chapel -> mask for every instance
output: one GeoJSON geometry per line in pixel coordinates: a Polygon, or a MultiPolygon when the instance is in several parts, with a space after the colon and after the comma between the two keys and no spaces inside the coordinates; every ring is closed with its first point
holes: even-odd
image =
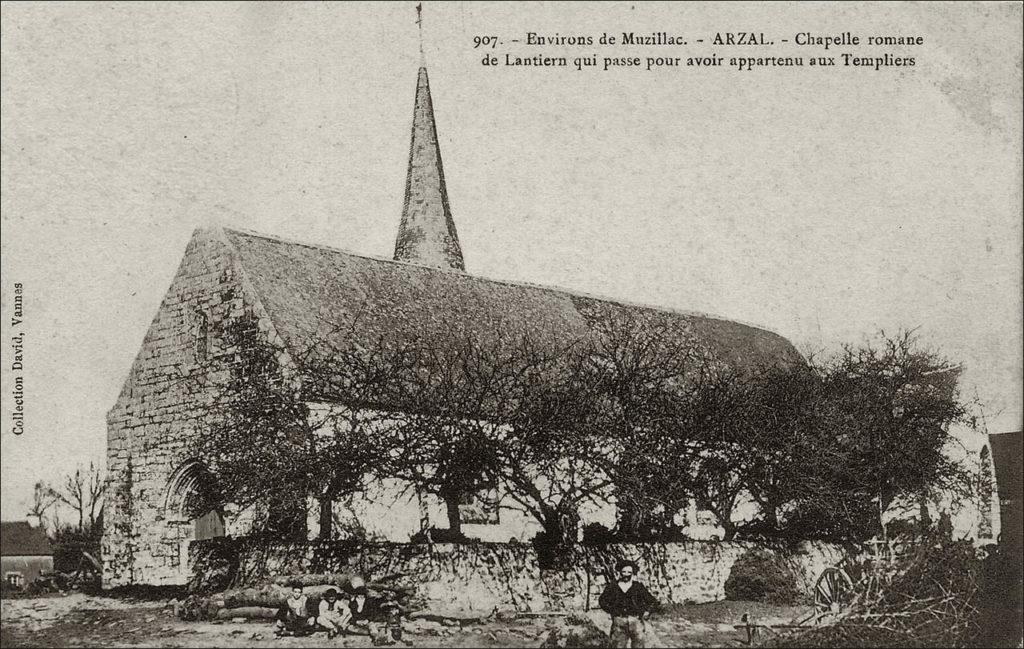
{"type": "MultiPolygon", "coordinates": [[[[308,350],[340,327],[352,332],[350,343],[372,345],[374,341],[407,336],[442,339],[455,328],[487,336],[498,330],[529,332],[540,339],[560,340],[583,336],[601,318],[618,312],[660,321],[701,343],[718,361],[736,366],[803,361],[789,340],[762,328],[701,314],[631,304],[556,288],[478,277],[467,271],[447,190],[427,69],[421,66],[417,77],[404,201],[392,258],[376,257],[309,242],[288,241],[275,236],[225,228],[199,229],[192,235],[176,273],[155,314],[116,401],[107,416],[107,458],[108,486],[103,550],[105,587],[132,584],[184,584],[188,579],[188,547],[194,540],[246,534],[252,513],[210,505],[205,514],[196,515],[211,498],[208,491],[215,478],[190,451],[190,440],[201,431],[217,395],[187,389],[189,375],[209,371],[234,351],[215,333],[241,319],[257,323],[259,335],[282,350],[278,360],[301,383],[302,367],[295,362],[299,350],[308,350]]],[[[445,527],[445,511],[439,502],[416,502],[401,485],[381,484],[338,514],[353,518],[375,538],[407,542],[425,523],[445,527]]],[[[501,508],[469,516],[462,528],[467,535],[489,541],[528,540],[539,528],[530,517],[503,502],[501,508]]],[[[309,537],[316,537],[317,512],[309,511],[309,537]]]]}

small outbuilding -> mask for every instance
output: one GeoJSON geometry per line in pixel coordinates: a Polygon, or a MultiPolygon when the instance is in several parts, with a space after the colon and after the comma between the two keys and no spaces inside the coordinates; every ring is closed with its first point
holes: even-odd
{"type": "Polygon", "coordinates": [[[26,587],[45,573],[53,572],[53,551],[49,540],[42,527],[34,527],[26,521],[0,522],[0,553],[2,560],[0,567],[3,573],[4,587],[20,589],[26,587]]]}

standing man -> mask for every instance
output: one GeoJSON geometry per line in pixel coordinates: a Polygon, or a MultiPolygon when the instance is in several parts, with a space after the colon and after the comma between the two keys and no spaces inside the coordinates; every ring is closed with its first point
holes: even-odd
{"type": "Polygon", "coordinates": [[[599,606],[612,617],[611,637],[612,647],[632,647],[637,649],[645,647],[646,629],[646,621],[652,612],[661,609],[660,603],[641,582],[633,580],[638,568],[635,562],[628,560],[620,560],[615,567],[617,580],[608,584],[599,599],[599,606]]]}

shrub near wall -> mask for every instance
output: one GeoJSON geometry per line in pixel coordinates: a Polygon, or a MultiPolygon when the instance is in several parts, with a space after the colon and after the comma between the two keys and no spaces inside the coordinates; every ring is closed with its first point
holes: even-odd
{"type": "MultiPolygon", "coordinates": [[[[397,585],[414,589],[417,599],[432,605],[488,612],[495,608],[524,610],[564,609],[585,610],[595,607],[617,560],[629,557],[640,565],[638,577],[664,603],[702,603],[727,599],[727,584],[738,561],[742,570],[749,570],[747,556],[775,557],[790,581],[791,591],[806,596],[820,571],[843,558],[840,547],[823,543],[804,543],[792,548],[772,547],[752,542],[689,541],[672,543],[624,544],[580,548],[576,564],[564,570],[541,570],[533,547],[523,544],[371,544],[360,546],[345,543],[269,544],[242,539],[230,541],[237,547],[238,564],[234,585],[252,585],[280,575],[359,572],[369,581],[390,578],[397,585]]],[[[205,541],[192,544],[192,566],[202,566],[212,549],[205,541]]]]}
{"type": "Polygon", "coordinates": [[[193,593],[206,593],[220,591],[228,588],[238,582],[242,545],[229,537],[218,537],[195,543],[190,548],[190,568],[192,576],[188,584],[188,592],[193,593]]]}
{"type": "Polygon", "coordinates": [[[792,563],[779,554],[759,549],[752,549],[741,555],[733,565],[729,576],[724,585],[726,598],[730,600],[761,601],[777,604],[794,604],[802,599],[799,576],[793,568],[792,563]]]}

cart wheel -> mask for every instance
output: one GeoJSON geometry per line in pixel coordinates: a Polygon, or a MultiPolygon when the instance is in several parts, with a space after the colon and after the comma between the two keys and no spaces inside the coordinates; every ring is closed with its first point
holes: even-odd
{"type": "Polygon", "coordinates": [[[831,567],[824,570],[817,580],[814,591],[814,597],[815,609],[820,613],[835,613],[841,611],[849,602],[853,594],[853,583],[848,575],[842,568],[831,567]]]}

